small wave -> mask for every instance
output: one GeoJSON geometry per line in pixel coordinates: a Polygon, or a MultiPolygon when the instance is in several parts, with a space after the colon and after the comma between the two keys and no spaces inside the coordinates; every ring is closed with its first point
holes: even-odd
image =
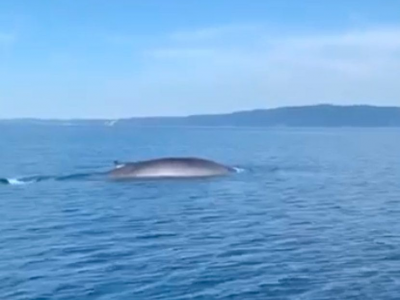
{"type": "Polygon", "coordinates": [[[8,178],[8,183],[11,185],[21,185],[29,183],[30,182],[23,181],[13,178],[9,179],[8,178]]]}
{"type": "Polygon", "coordinates": [[[53,179],[57,181],[76,180],[84,179],[93,178],[96,176],[98,176],[102,174],[100,173],[77,173],[75,174],[66,175],[60,176],[54,176],[53,179]]]}
{"type": "Polygon", "coordinates": [[[18,178],[2,178],[0,179],[0,183],[10,185],[21,185],[33,183],[38,182],[43,180],[48,179],[48,177],[44,178],[45,177],[39,177],[39,176],[37,177],[18,178]]]}
{"type": "Polygon", "coordinates": [[[58,181],[75,180],[79,180],[84,178],[88,178],[92,176],[99,175],[99,173],[76,173],[78,174],[74,174],[59,176],[35,176],[16,178],[0,178],[0,184],[13,185],[21,185],[25,184],[36,183],[44,181],[51,181],[49,180],[58,181]]]}
{"type": "Polygon", "coordinates": [[[241,173],[245,172],[245,169],[244,168],[234,167],[232,168],[234,169],[236,173],[241,173]]]}
{"type": "Polygon", "coordinates": [[[1,178],[0,181],[1,184],[14,185],[21,185],[29,183],[28,181],[18,180],[20,179],[14,178],[1,178]]]}

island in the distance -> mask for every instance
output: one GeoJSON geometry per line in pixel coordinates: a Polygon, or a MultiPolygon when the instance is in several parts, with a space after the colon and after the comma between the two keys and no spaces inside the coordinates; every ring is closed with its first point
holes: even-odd
{"type": "Polygon", "coordinates": [[[99,119],[95,120],[88,119],[55,120],[23,119],[2,121],[3,122],[25,124],[42,124],[85,125],[120,126],[139,126],[143,127],[152,126],[156,126],[169,127],[173,126],[186,127],[400,127],[400,107],[392,107],[361,105],[354,105],[344,106],[324,104],[318,105],[285,107],[270,109],[260,109],[245,111],[241,111],[223,114],[211,114],[169,117],[137,117],[114,120],[99,119]]]}

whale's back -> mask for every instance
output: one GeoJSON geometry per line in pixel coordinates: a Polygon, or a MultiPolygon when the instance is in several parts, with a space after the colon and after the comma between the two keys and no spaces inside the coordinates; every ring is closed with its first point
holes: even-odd
{"type": "Polygon", "coordinates": [[[111,176],[115,178],[146,177],[189,177],[214,176],[227,174],[233,171],[231,168],[212,161],[200,158],[194,158],[190,157],[186,158],[176,158],[172,157],[170,158],[164,158],[128,163],[119,166],[110,173],[111,176]]]}

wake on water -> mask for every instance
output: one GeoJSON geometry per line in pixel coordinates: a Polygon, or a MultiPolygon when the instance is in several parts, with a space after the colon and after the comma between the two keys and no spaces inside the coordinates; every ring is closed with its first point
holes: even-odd
{"type": "Polygon", "coordinates": [[[104,174],[102,173],[78,173],[76,174],[67,175],[59,176],[33,176],[17,178],[0,178],[0,184],[11,185],[21,185],[35,183],[43,181],[57,181],[74,180],[94,178],[97,176],[104,174]]]}

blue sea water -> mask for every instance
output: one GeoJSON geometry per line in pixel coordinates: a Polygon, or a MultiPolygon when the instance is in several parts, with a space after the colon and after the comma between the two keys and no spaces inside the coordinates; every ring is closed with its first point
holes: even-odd
{"type": "Polygon", "coordinates": [[[119,299],[174,299],[313,299],[400,299],[400,129],[283,129],[139,128],[72,126],[29,126],[1,125],[0,130],[0,177],[14,179],[31,176],[47,180],[17,185],[0,185],[0,300],[119,299]],[[112,182],[101,179],[92,180],[70,175],[103,171],[113,167],[113,160],[132,160],[172,155],[177,156],[202,156],[241,168],[245,171],[225,178],[178,181],[112,182]],[[54,180],[62,176],[68,180],[54,180]]]}

